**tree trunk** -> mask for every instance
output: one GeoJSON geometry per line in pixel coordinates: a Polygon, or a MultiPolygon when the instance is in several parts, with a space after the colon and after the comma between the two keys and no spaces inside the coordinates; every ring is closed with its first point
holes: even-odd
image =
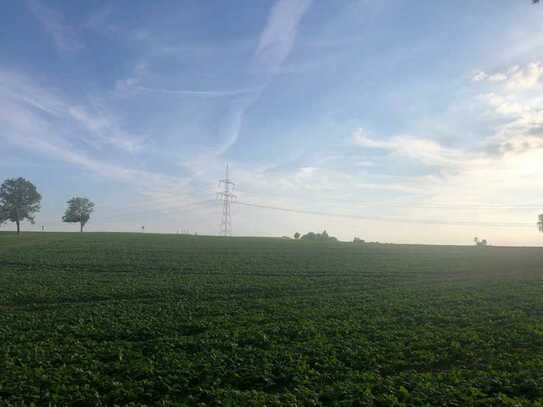
{"type": "Polygon", "coordinates": [[[80,223],[80,231],[82,234],[83,230],[83,223],[80,223]]]}
{"type": "Polygon", "coordinates": [[[17,232],[18,236],[20,233],[20,221],[17,220],[16,222],[17,232]]]}

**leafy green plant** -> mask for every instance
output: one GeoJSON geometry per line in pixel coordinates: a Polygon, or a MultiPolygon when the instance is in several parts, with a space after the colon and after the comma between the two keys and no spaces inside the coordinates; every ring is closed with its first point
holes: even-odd
{"type": "Polygon", "coordinates": [[[9,232],[0,234],[0,405],[163,405],[375,405],[379,406],[448,405],[475,406],[539,406],[543,401],[543,282],[541,278],[542,250],[522,248],[498,248],[366,245],[363,250],[350,243],[294,244],[285,240],[127,234],[104,234],[26,233],[17,239],[9,232]]]}

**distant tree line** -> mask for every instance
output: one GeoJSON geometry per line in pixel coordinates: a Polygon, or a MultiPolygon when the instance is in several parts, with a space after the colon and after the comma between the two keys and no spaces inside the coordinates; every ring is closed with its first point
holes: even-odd
{"type": "Polygon", "coordinates": [[[294,234],[294,238],[297,240],[299,239],[303,240],[318,241],[337,241],[339,240],[335,237],[328,235],[327,231],[325,230],[321,233],[310,232],[304,235],[300,235],[299,231],[294,234]]]}
{"type": "MultiPolygon", "coordinates": [[[[35,223],[35,215],[41,210],[41,201],[42,197],[33,183],[21,177],[6,179],[0,187],[0,226],[7,222],[12,222],[16,224],[17,234],[21,233],[21,223],[26,220],[33,224],[35,223]]],[[[74,197],[67,202],[68,206],[62,219],[64,223],[80,223],[80,232],[83,232],[84,226],[87,224],[94,209],[94,203],[87,198],[79,197],[74,197]]]]}

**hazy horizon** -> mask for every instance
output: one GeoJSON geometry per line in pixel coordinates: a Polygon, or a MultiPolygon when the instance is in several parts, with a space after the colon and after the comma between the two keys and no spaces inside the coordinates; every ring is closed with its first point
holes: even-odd
{"type": "MultiPolygon", "coordinates": [[[[68,199],[76,195],[90,198],[97,205],[86,231],[139,231],[167,233],[182,231],[207,235],[219,234],[221,204],[214,200],[228,162],[240,202],[282,210],[235,204],[231,207],[234,236],[279,236],[325,230],[347,242],[356,236],[373,242],[470,245],[476,235],[494,245],[541,246],[543,235],[536,229],[537,215],[543,212],[543,189],[537,179],[543,169],[543,5],[524,1],[467,0],[463,2],[409,1],[297,1],[187,2],[100,1],[84,2],[30,0],[3,4],[0,19],[4,34],[0,39],[0,133],[0,181],[21,176],[33,182],[44,198],[34,226],[25,223],[22,230],[76,231],[79,227],[60,221],[68,199]]],[[[0,231],[15,229],[9,222],[0,231]]]]}

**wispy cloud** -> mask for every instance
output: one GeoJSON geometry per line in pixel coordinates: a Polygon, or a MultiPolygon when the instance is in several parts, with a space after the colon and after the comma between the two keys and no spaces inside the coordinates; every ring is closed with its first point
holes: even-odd
{"type": "Polygon", "coordinates": [[[274,74],[287,58],[291,51],[297,34],[299,23],[311,4],[311,0],[279,0],[273,7],[269,16],[266,26],[261,34],[258,46],[255,55],[255,63],[259,69],[263,69],[274,74]]]}
{"type": "Polygon", "coordinates": [[[3,100],[0,95],[0,119],[6,131],[0,134],[0,138],[10,144],[19,148],[37,152],[54,160],[59,160],[65,163],[72,165],[106,179],[131,185],[142,195],[153,199],[152,205],[159,208],[162,203],[175,197],[181,205],[185,201],[191,201],[190,180],[117,164],[113,164],[102,159],[95,158],[71,145],[69,141],[56,134],[65,132],[64,130],[40,115],[37,111],[26,108],[22,105],[3,100]]]}
{"type": "Polygon", "coordinates": [[[147,92],[154,92],[167,94],[174,95],[184,96],[207,97],[221,97],[236,96],[257,93],[261,88],[248,88],[244,89],[224,90],[209,90],[171,89],[165,89],[142,86],[137,85],[132,87],[134,89],[147,92]]]}
{"type": "Polygon", "coordinates": [[[41,24],[46,32],[51,36],[56,47],[61,51],[76,51],[83,48],[83,44],[77,37],[75,29],[64,21],[63,15],[59,12],[45,5],[38,0],[28,0],[28,7],[41,24]]]}
{"type": "Polygon", "coordinates": [[[87,29],[93,30],[97,32],[114,31],[115,27],[111,24],[109,22],[112,11],[112,3],[108,3],[103,6],[99,8],[94,12],[90,16],[84,24],[83,27],[87,29]]]}
{"type": "Polygon", "coordinates": [[[0,100],[7,104],[8,100],[17,105],[23,110],[33,109],[50,119],[54,118],[61,121],[63,128],[73,125],[77,131],[75,133],[80,141],[98,148],[101,145],[112,145],[125,152],[134,153],[142,150],[145,138],[124,131],[113,117],[95,107],[71,103],[52,91],[36,84],[24,76],[0,70],[0,100]]]}
{"type": "Polygon", "coordinates": [[[259,42],[254,54],[251,69],[261,76],[260,80],[259,91],[234,101],[231,106],[230,111],[220,130],[222,142],[217,151],[221,155],[235,144],[239,138],[244,117],[247,111],[258,99],[265,88],[271,81],[272,77],[280,68],[292,50],[301,20],[311,4],[311,0],[278,0],[271,10],[266,24],[260,36],[259,42]]]}
{"type": "Polygon", "coordinates": [[[385,140],[373,138],[363,129],[358,129],[353,136],[353,140],[354,144],[360,147],[384,150],[392,154],[406,158],[413,159],[425,165],[444,167],[454,167],[462,164],[465,160],[467,153],[462,151],[444,147],[432,139],[427,139],[418,137],[402,135],[393,137],[385,140]]]}
{"type": "Polygon", "coordinates": [[[140,152],[144,149],[146,137],[139,136],[135,134],[124,131],[118,124],[114,118],[102,112],[94,113],[90,113],[84,106],[68,106],[66,113],[80,125],[84,129],[94,137],[88,141],[96,146],[102,144],[107,144],[112,145],[124,151],[131,153],[135,153],[140,152]]]}
{"type": "MultiPolygon", "coordinates": [[[[477,95],[474,102],[482,104],[494,126],[493,131],[479,137],[476,143],[454,148],[443,145],[434,138],[423,138],[416,136],[398,135],[386,138],[374,136],[359,128],[353,135],[353,142],[357,147],[369,150],[378,149],[399,160],[413,160],[434,168],[439,177],[416,177],[416,181],[405,180],[399,183],[385,182],[376,186],[390,186],[400,192],[408,192],[412,186],[425,192],[416,194],[416,199],[405,206],[402,212],[403,216],[424,216],[428,218],[438,218],[447,210],[456,209],[447,215],[449,219],[459,219],[463,216],[493,222],[502,221],[503,211],[508,211],[508,219],[521,222],[535,217],[543,195],[532,187],[543,167],[543,99],[539,90],[543,85],[540,80],[538,62],[522,66],[515,66],[502,72],[479,72],[473,79],[475,92],[483,82],[484,89],[492,92],[477,95]],[[442,202],[447,202],[447,209],[441,206],[442,202]]],[[[367,186],[371,187],[373,183],[358,183],[360,187],[367,186]]],[[[371,168],[375,172],[381,168],[371,168]]]]}

